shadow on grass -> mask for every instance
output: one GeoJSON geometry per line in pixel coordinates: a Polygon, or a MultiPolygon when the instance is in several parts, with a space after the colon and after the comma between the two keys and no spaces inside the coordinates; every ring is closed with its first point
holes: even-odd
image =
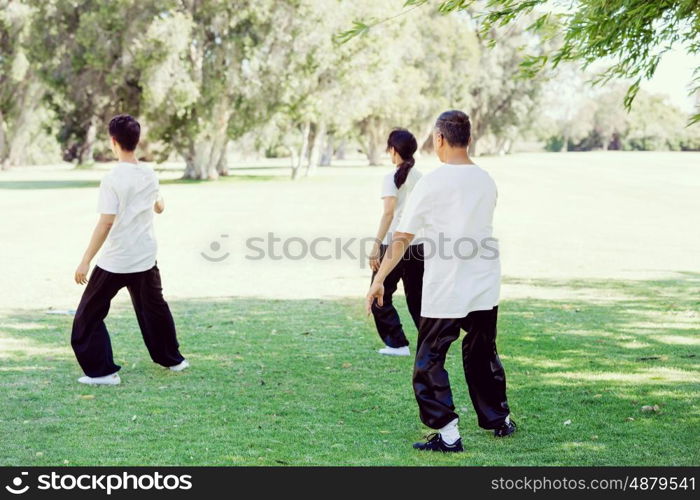
{"type": "Polygon", "coordinates": [[[159,183],[163,185],[182,184],[186,184],[217,183],[221,182],[225,183],[229,182],[252,181],[267,181],[285,179],[283,176],[265,175],[249,174],[239,174],[233,173],[227,176],[223,176],[214,181],[197,179],[169,179],[163,180],[159,183]]]}
{"type": "Polygon", "coordinates": [[[33,180],[31,181],[0,181],[0,189],[11,190],[35,190],[58,189],[87,188],[94,188],[99,186],[100,182],[99,180],[33,180]]]}
{"type": "MultiPolygon", "coordinates": [[[[100,186],[100,180],[32,180],[30,181],[0,181],[0,190],[36,190],[59,189],[90,188],[95,188],[100,186]]],[[[213,183],[223,182],[262,181],[278,180],[285,177],[280,176],[245,174],[232,174],[232,175],[221,177],[216,181],[183,179],[167,179],[160,181],[161,185],[213,183]]]]}
{"type": "Polygon", "coordinates": [[[116,305],[107,323],[112,333],[116,361],[123,366],[121,387],[91,388],[74,383],[80,373],[69,347],[70,316],[49,316],[40,311],[12,311],[0,317],[0,422],[7,430],[0,465],[120,464],[187,465],[227,464],[298,465],[698,465],[698,370],[700,274],[688,273],[685,279],[644,281],[572,281],[527,280],[527,286],[587,290],[602,299],[551,300],[533,299],[503,300],[499,322],[499,347],[508,376],[510,402],[521,431],[511,439],[497,441],[476,427],[463,376],[458,348],[453,348],[447,361],[467,453],[457,456],[427,456],[410,450],[410,443],[422,434],[410,383],[411,359],[388,359],[374,353],[379,344],[371,322],[364,317],[361,300],[277,300],[232,298],[172,302],[183,352],[192,362],[191,371],[175,375],[150,362],[130,308],[116,305]],[[658,405],[658,411],[642,412],[644,406],[658,405]]]}

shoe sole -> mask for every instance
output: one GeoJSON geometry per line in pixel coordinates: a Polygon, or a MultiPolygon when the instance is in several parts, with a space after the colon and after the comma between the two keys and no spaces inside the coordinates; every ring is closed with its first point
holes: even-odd
{"type": "Polygon", "coordinates": [[[464,452],[464,450],[463,449],[449,450],[435,450],[416,447],[414,445],[414,449],[421,452],[427,452],[448,453],[457,453],[464,452]]]}
{"type": "Polygon", "coordinates": [[[378,351],[378,353],[385,356],[402,357],[409,357],[410,355],[410,353],[406,354],[388,353],[378,351]]]}
{"type": "Polygon", "coordinates": [[[504,438],[512,436],[513,434],[517,432],[517,425],[512,431],[507,434],[503,435],[498,435],[494,434],[494,437],[497,438],[504,438]]]}
{"type": "Polygon", "coordinates": [[[113,386],[120,385],[121,382],[112,383],[96,382],[87,382],[77,381],[80,383],[84,385],[95,386],[113,386]]]}
{"type": "Polygon", "coordinates": [[[168,367],[168,370],[175,372],[180,372],[190,368],[191,365],[188,362],[186,365],[180,368],[175,369],[174,367],[168,367]]]}

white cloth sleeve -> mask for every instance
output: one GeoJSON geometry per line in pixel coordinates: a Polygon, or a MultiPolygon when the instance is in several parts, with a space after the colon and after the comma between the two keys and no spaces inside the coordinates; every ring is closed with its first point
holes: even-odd
{"type": "Polygon", "coordinates": [[[116,193],[111,185],[108,177],[104,177],[100,184],[98,203],[98,212],[101,214],[118,214],[119,210],[119,201],[116,193]]]}
{"type": "Polygon", "coordinates": [[[398,189],[395,184],[393,173],[385,176],[383,181],[381,193],[381,198],[392,196],[393,197],[398,197],[398,189]]]}
{"type": "Polygon", "coordinates": [[[409,196],[398,226],[396,232],[406,233],[416,235],[427,223],[427,218],[430,208],[431,203],[428,183],[425,178],[421,178],[416,184],[409,196]]]}

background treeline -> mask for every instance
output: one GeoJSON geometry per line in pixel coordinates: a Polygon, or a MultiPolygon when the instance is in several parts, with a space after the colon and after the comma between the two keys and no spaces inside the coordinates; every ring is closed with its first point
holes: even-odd
{"type": "Polygon", "coordinates": [[[115,113],[126,112],[140,117],[144,125],[143,158],[155,161],[184,160],[185,177],[211,179],[228,173],[230,153],[288,157],[295,177],[357,150],[372,164],[379,163],[388,130],[399,125],[412,129],[429,149],[429,131],[437,112],[452,106],[468,111],[474,121],[474,153],[508,153],[518,141],[550,150],[634,149],[700,150],[700,126],[686,127],[689,116],[659,97],[640,93],[630,114],[623,109],[624,83],[591,91],[584,74],[563,64],[556,72],[542,72],[525,79],[521,73],[525,46],[530,56],[550,50],[553,41],[526,29],[526,22],[482,32],[467,12],[447,16],[431,11],[416,11],[377,25],[364,36],[339,45],[333,38],[359,18],[389,18],[399,10],[404,1],[341,0],[110,0],[0,0],[0,162],[3,168],[62,160],[85,164],[110,158],[104,123],[115,113]]]}

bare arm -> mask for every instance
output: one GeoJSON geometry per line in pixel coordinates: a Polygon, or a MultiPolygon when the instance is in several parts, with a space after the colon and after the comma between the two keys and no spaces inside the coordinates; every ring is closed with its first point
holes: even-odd
{"type": "Polygon", "coordinates": [[[112,214],[101,214],[92,234],[90,241],[82,259],[75,273],[75,279],[76,283],[81,284],[87,283],[87,276],[91,262],[102,246],[108,235],[114,222],[116,215],[112,214]]]}
{"type": "Polygon", "coordinates": [[[366,297],[366,306],[368,314],[370,314],[372,305],[375,299],[376,299],[379,306],[383,306],[384,287],[383,283],[387,275],[393,270],[403,257],[415,234],[397,232],[393,236],[392,244],[387,251],[376,274],[372,284],[366,297]]]}
{"type": "Polygon", "coordinates": [[[381,217],[379,226],[372,251],[370,254],[370,267],[373,271],[377,271],[379,267],[380,244],[384,239],[393,220],[397,199],[393,196],[387,196],[383,198],[383,213],[381,217]]]}
{"type": "Polygon", "coordinates": [[[154,209],[155,213],[159,214],[163,213],[163,212],[165,208],[164,200],[162,196],[159,191],[157,199],[154,205],[154,209]]]}

